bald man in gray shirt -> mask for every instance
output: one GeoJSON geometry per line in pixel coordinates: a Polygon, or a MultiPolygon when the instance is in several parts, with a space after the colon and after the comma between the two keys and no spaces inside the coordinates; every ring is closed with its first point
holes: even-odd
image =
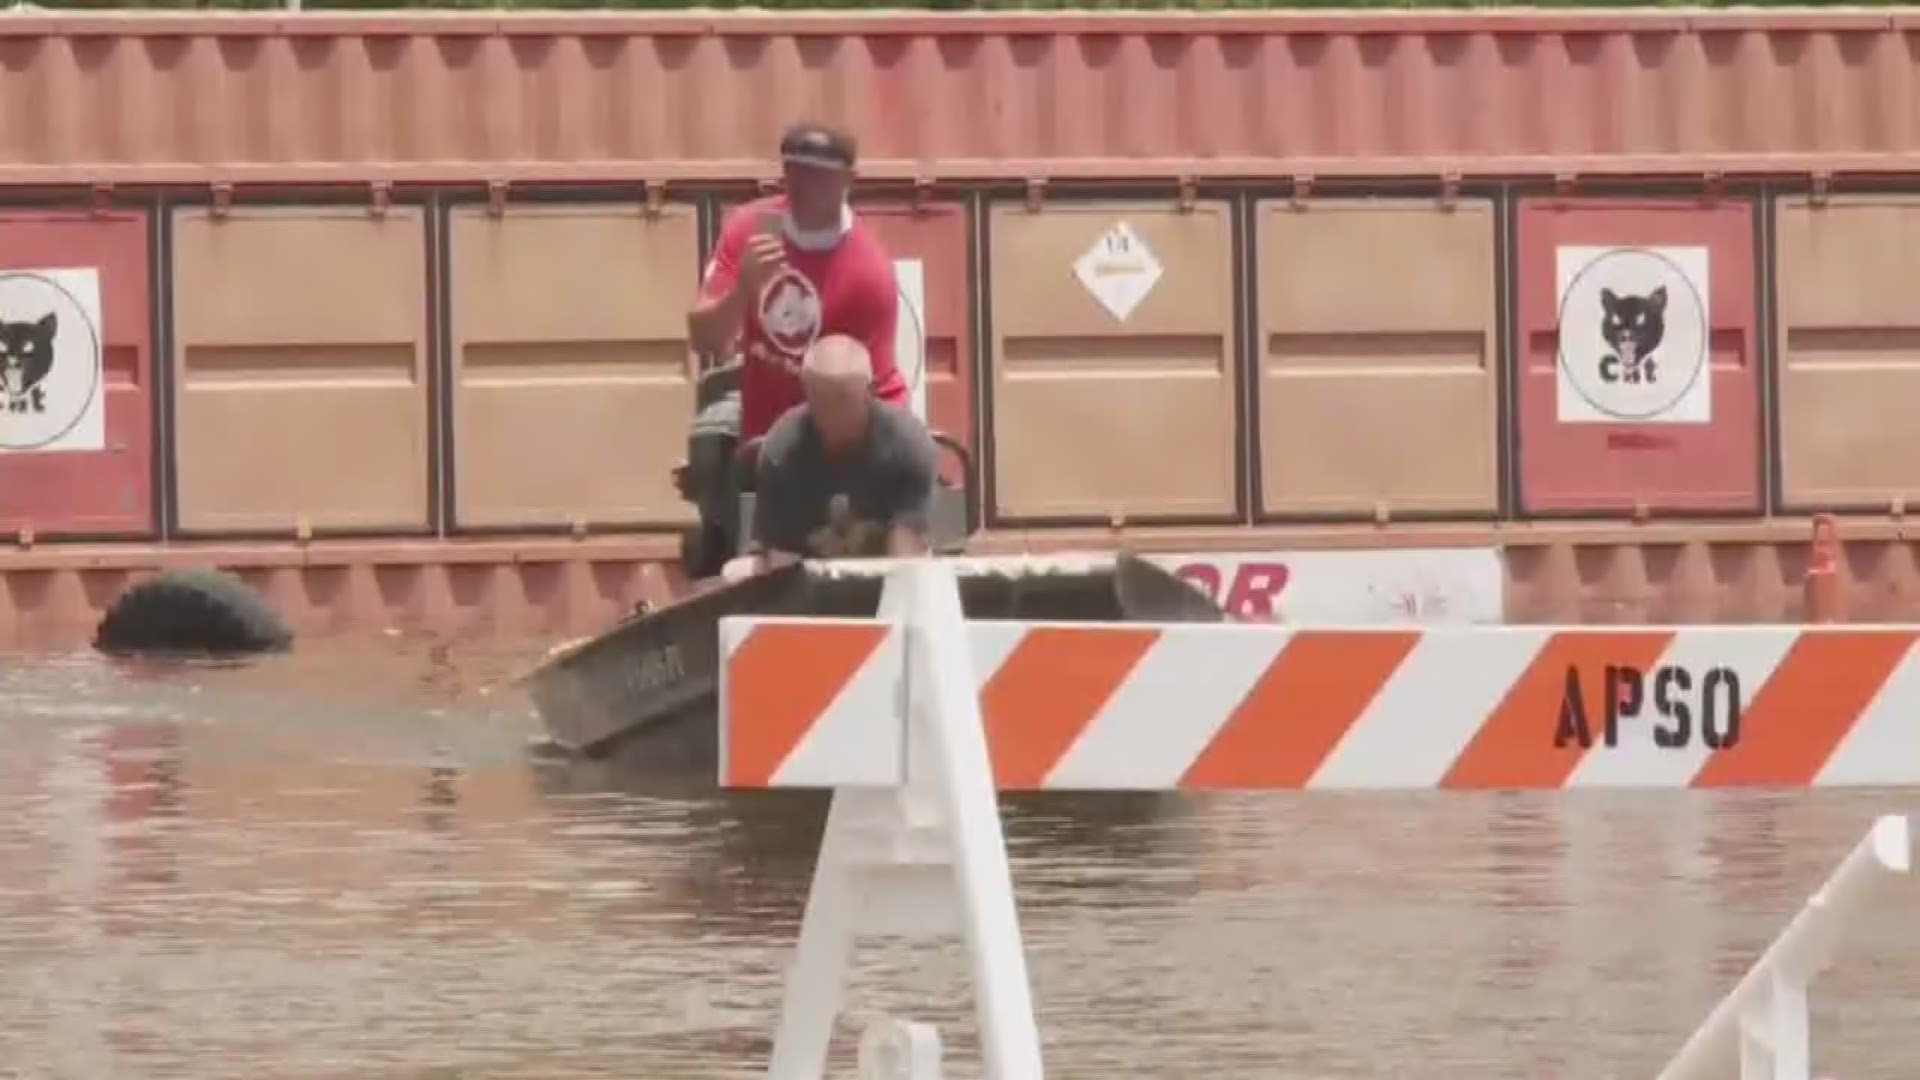
{"type": "Polygon", "coordinates": [[[775,422],[760,446],[750,553],[730,562],[722,574],[731,581],[804,557],[912,556],[927,553],[929,521],[937,473],[937,449],[926,426],[907,409],[875,399],[870,392],[871,368],[867,350],[856,338],[831,334],[815,343],[804,360],[801,377],[806,400],[775,422]]]}

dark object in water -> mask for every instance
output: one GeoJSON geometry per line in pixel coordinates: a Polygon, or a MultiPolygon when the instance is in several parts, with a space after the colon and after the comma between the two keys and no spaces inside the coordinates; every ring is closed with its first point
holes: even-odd
{"type": "MultiPolygon", "coordinates": [[[[795,564],[732,584],[707,588],[664,608],[636,615],[597,637],[558,649],[527,677],[529,692],[558,750],[594,754],[621,738],[671,736],[657,751],[689,768],[713,763],[713,714],[719,665],[718,620],[729,615],[800,615],[822,617],[872,617],[877,611],[888,562],[883,559],[795,564]]],[[[969,618],[1065,621],[1146,621],[1219,622],[1226,617],[1210,599],[1150,562],[1125,555],[955,560],[963,610],[969,618]]]]}
{"type": "Polygon", "coordinates": [[[259,593],[237,576],[220,570],[195,568],[164,571],[125,589],[115,600],[96,629],[94,648],[115,656],[169,655],[230,656],[287,651],[294,637],[284,621],[259,593]]]}

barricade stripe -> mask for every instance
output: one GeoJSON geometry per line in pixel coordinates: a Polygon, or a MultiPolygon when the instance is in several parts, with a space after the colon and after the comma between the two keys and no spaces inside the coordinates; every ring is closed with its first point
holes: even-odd
{"type": "Polygon", "coordinates": [[[1545,628],[1502,628],[1478,634],[1422,633],[1420,643],[1387,682],[1359,720],[1317,770],[1309,783],[1314,789],[1434,788],[1552,635],[1545,628]]]}
{"type": "Polygon", "coordinates": [[[1419,643],[1419,631],[1297,632],[1269,665],[1181,779],[1180,787],[1204,789],[1250,789],[1305,786],[1419,643]]]}
{"type": "Polygon", "coordinates": [[[1675,638],[1672,631],[1618,632],[1564,631],[1553,634],[1441,779],[1443,788],[1557,788],[1563,786],[1589,750],[1578,742],[1555,737],[1571,678],[1579,678],[1580,698],[1590,725],[1604,716],[1605,668],[1611,664],[1651,667],[1675,638]]]}
{"type": "Polygon", "coordinates": [[[755,627],[726,660],[731,716],[753,718],[751,723],[729,725],[726,782],[729,786],[766,787],[823,714],[886,639],[890,629],[883,624],[764,623],[755,627]]]}
{"type": "Polygon", "coordinates": [[[1163,634],[1129,673],[1045,779],[1045,786],[1057,789],[1122,788],[1162,790],[1178,787],[1183,774],[1227,723],[1235,709],[1286,648],[1292,635],[1284,631],[1208,626],[1197,632],[1163,634]]]}
{"type": "Polygon", "coordinates": [[[1157,630],[1107,627],[1039,627],[1028,629],[981,688],[981,705],[997,783],[1003,788],[1038,789],[1161,634],[1157,630]]]}
{"type": "Polygon", "coordinates": [[[1910,646],[1863,713],[1816,776],[1814,783],[1820,786],[1912,784],[1920,767],[1920,678],[1920,644],[1910,646]]]}
{"type": "Polygon", "coordinates": [[[1710,757],[1693,781],[1695,787],[1778,785],[1803,786],[1812,781],[1885,685],[1916,639],[1913,632],[1866,629],[1802,633],[1743,716],[1738,741],[1710,757]]]}

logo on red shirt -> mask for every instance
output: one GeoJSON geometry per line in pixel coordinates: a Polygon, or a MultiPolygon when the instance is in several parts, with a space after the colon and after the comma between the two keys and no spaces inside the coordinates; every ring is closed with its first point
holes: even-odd
{"type": "Polygon", "coordinates": [[[760,292],[757,302],[758,320],[773,354],[765,357],[796,373],[799,369],[802,357],[821,333],[823,306],[819,292],[809,278],[788,265],[779,270],[760,292]]]}

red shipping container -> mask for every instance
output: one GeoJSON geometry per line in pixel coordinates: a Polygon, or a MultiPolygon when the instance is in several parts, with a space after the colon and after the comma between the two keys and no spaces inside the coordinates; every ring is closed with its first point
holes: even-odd
{"type": "Polygon", "coordinates": [[[1910,171],[1920,129],[1900,100],[1914,26],[1905,12],[1481,9],[1470,11],[727,11],[553,13],[503,20],[493,11],[395,13],[288,19],[279,12],[38,12],[9,24],[0,100],[58,102],[58,118],[10,123],[0,180],[9,183],[346,182],[593,182],[747,180],[765,166],[784,122],[809,115],[861,133],[863,176],[903,180],[1139,179],[1223,176],[1436,176],[1470,162],[1483,174],[1910,171]]]}
{"type": "MultiPolygon", "coordinates": [[[[974,376],[969,294],[972,276],[967,209],[960,203],[924,203],[918,206],[861,203],[857,211],[874,228],[895,260],[920,260],[924,310],[918,314],[925,343],[925,379],[928,425],[963,442],[973,452],[975,445],[974,376]]],[[[963,479],[949,456],[943,473],[956,484],[963,479]]],[[[917,317],[903,301],[900,316],[903,322],[917,317]]],[[[911,383],[915,372],[902,369],[911,383]]]]}
{"type": "Polygon", "coordinates": [[[1517,227],[1518,431],[1521,508],[1528,512],[1628,512],[1641,505],[1654,511],[1753,512],[1762,506],[1752,204],[1729,199],[1707,206],[1682,200],[1595,199],[1522,199],[1517,227]],[[1646,355],[1660,366],[1644,383],[1620,362],[1632,356],[1620,327],[1655,314],[1663,338],[1646,355]],[[1563,297],[1559,260],[1562,247],[1590,249],[1568,255],[1583,268],[1563,297]],[[1707,278],[1704,291],[1690,287],[1683,262],[1704,248],[1707,278]],[[1601,422],[1563,421],[1563,409],[1598,418],[1601,422]],[[1649,422],[1642,417],[1687,417],[1689,422],[1649,422]],[[1568,321],[1563,351],[1562,308],[1568,321]],[[1595,256],[1591,249],[1624,249],[1595,256]]]}
{"type": "Polygon", "coordinates": [[[109,213],[33,210],[0,211],[0,270],[97,269],[99,276],[104,407],[106,448],[98,451],[0,452],[0,532],[32,531],[38,535],[145,535],[154,532],[152,384],[149,288],[148,218],[144,212],[116,211],[109,213]]]}
{"type": "MultiPolygon", "coordinates": [[[[920,260],[925,311],[919,313],[925,344],[927,419],[930,427],[958,439],[975,455],[975,383],[968,284],[973,277],[967,209],[963,203],[926,201],[914,205],[900,202],[858,200],[855,210],[882,240],[894,260],[920,260]]],[[[964,479],[951,455],[943,455],[943,476],[956,485],[964,479]]],[[[907,358],[900,357],[904,374],[911,384],[915,372],[906,369],[907,358]]],[[[900,318],[905,322],[915,317],[903,304],[900,318]]],[[[722,213],[738,203],[725,203],[722,213]]]]}

